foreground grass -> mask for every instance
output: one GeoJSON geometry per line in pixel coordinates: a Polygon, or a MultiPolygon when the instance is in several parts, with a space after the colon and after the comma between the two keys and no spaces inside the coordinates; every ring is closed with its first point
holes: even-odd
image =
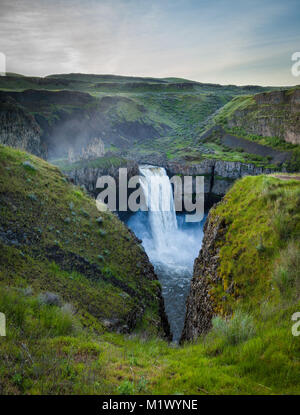
{"type": "Polygon", "coordinates": [[[300,309],[299,275],[300,183],[295,180],[282,180],[269,176],[247,177],[237,182],[224,199],[210,214],[225,222],[224,238],[220,243],[220,280],[212,293],[219,314],[210,333],[193,344],[188,343],[180,347],[159,339],[159,322],[156,298],[158,286],[155,281],[144,281],[136,267],[144,255],[125,227],[111,214],[104,215],[100,224],[96,222],[98,214],[87,195],[77,188],[67,183],[57,169],[34,157],[15,150],[1,147],[1,232],[11,230],[17,239],[26,232],[29,242],[21,246],[1,241],[0,260],[0,312],[6,313],[7,337],[0,337],[0,382],[2,394],[262,394],[300,394],[300,337],[293,337],[291,315],[300,309]],[[108,332],[103,323],[105,318],[117,317],[123,322],[136,307],[146,305],[143,316],[131,335],[108,332]],[[70,270],[56,258],[52,261],[44,256],[53,247],[61,249],[65,258],[72,252],[80,257],[84,254],[86,270],[70,270]],[[99,278],[90,278],[88,264],[95,264],[99,262],[99,278]],[[129,297],[120,287],[120,281],[130,292],[129,297]],[[45,292],[50,290],[58,296],[51,299],[45,292]],[[229,294],[226,289],[232,282],[234,287],[229,294]],[[74,220],[64,221],[72,216],[74,220]]]}
{"type": "Polygon", "coordinates": [[[256,324],[257,334],[250,339],[233,346],[217,332],[193,345],[188,344],[183,347],[172,346],[161,340],[107,333],[99,337],[83,327],[69,309],[42,304],[38,298],[19,291],[1,289],[0,308],[6,310],[8,326],[6,338],[1,337],[1,359],[0,374],[2,394],[142,394],[146,393],[159,394],[299,394],[299,377],[300,373],[299,354],[299,338],[292,336],[290,322],[291,308],[280,312],[272,310],[271,316],[264,317],[265,321],[256,324]]]}

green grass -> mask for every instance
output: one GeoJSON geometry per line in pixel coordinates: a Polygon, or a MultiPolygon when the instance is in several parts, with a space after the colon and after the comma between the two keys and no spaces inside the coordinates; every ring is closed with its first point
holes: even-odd
{"type": "Polygon", "coordinates": [[[226,125],[227,124],[227,120],[231,118],[237,110],[243,110],[248,108],[255,104],[255,100],[254,100],[253,96],[237,96],[224,106],[220,112],[215,116],[214,121],[218,124],[226,125]]]}
{"type": "Polygon", "coordinates": [[[139,245],[135,243],[126,226],[111,212],[98,212],[95,202],[81,189],[69,183],[57,168],[32,155],[0,145],[0,226],[4,232],[10,231],[17,243],[9,244],[0,239],[0,262],[6,266],[0,268],[0,282],[5,285],[24,287],[30,285],[35,292],[44,291],[53,291],[61,295],[66,302],[71,302],[79,311],[82,320],[94,324],[97,330],[103,331],[103,323],[105,319],[116,320],[120,327],[130,323],[134,310],[142,307],[145,313],[141,312],[137,322],[141,330],[149,324],[149,331],[160,332],[158,288],[143,270],[147,263],[147,258],[139,245]],[[28,168],[27,160],[33,168],[28,168]],[[97,221],[101,215],[102,222],[97,221]]]}
{"type": "Polygon", "coordinates": [[[290,302],[294,302],[300,299],[300,254],[299,247],[295,241],[291,241],[287,246],[281,253],[273,275],[273,279],[275,283],[280,291],[283,298],[290,302]]]}
{"type": "Polygon", "coordinates": [[[299,209],[300,183],[293,179],[285,181],[271,176],[247,177],[235,183],[223,201],[210,212],[211,217],[225,221],[225,233],[220,241],[220,281],[211,292],[219,316],[214,322],[214,329],[206,336],[180,347],[161,340],[156,295],[160,285],[155,281],[144,280],[137,263],[144,264],[142,251],[119,220],[110,213],[101,213],[103,221],[97,221],[99,215],[89,197],[79,189],[67,183],[57,168],[23,152],[0,146],[1,229],[27,233],[30,244],[20,247],[1,242],[0,259],[0,311],[6,314],[8,336],[0,338],[0,381],[2,394],[299,394],[300,356],[300,340],[291,334],[291,315],[299,309],[298,282],[298,264],[300,225],[299,209]],[[106,318],[123,318],[137,306],[146,307],[143,316],[137,323],[135,331],[129,335],[109,332],[101,322],[106,318]],[[85,271],[70,270],[56,258],[49,260],[45,256],[54,245],[62,249],[66,262],[70,252],[87,259],[85,271]],[[48,305],[39,294],[50,291],[59,295],[62,304],[48,305]],[[96,264],[107,279],[92,278],[87,264],[96,264]],[[128,294],[117,285],[115,278],[132,288],[135,294],[128,294]],[[230,295],[226,291],[229,282],[234,282],[234,289],[230,295]],[[22,165],[27,159],[35,169],[22,165]],[[35,194],[36,200],[29,199],[28,194],[35,194]],[[103,238],[99,233],[100,229],[106,232],[103,238]],[[66,217],[71,217],[71,222],[65,223],[66,217]],[[71,212],[75,212],[75,223],[71,212]]]}
{"type": "Polygon", "coordinates": [[[236,182],[234,186],[228,193],[221,204],[211,213],[212,217],[221,218],[225,221],[227,230],[223,245],[220,250],[220,265],[219,274],[222,279],[222,283],[217,285],[214,289],[217,300],[216,307],[220,310],[227,311],[240,302],[248,306],[247,298],[252,308],[261,303],[262,298],[272,295],[271,278],[266,277],[271,274],[273,263],[282,249],[284,249],[289,241],[298,240],[300,233],[300,213],[299,209],[300,191],[299,182],[293,179],[286,181],[268,176],[260,176],[256,177],[247,177],[236,182]],[[229,295],[225,292],[232,281],[235,288],[233,294],[229,295]],[[221,306],[222,295],[228,300],[221,306]]]}
{"type": "MultiPolygon", "coordinates": [[[[299,113],[296,106],[291,109],[291,103],[286,103],[274,104],[273,102],[262,104],[257,104],[254,96],[237,96],[221,108],[221,109],[205,128],[207,129],[214,125],[221,125],[227,133],[250,140],[277,150],[288,151],[291,153],[291,159],[285,163],[284,167],[290,172],[300,171],[300,148],[299,144],[295,144],[285,141],[287,131],[294,132],[296,136],[299,133],[298,128],[298,123],[299,113]],[[263,132],[259,126],[264,125],[263,132]]],[[[297,88],[292,88],[284,92],[287,98],[294,93],[297,88]]],[[[212,136],[207,140],[212,141],[218,138],[212,136]]],[[[233,153],[237,150],[232,150],[233,153]]]]}
{"type": "Polygon", "coordinates": [[[204,340],[192,345],[181,347],[171,347],[162,340],[137,337],[129,338],[123,335],[105,334],[100,337],[83,328],[75,317],[56,307],[40,305],[36,298],[13,290],[7,290],[1,293],[0,308],[7,310],[8,324],[8,337],[0,339],[2,393],[17,394],[133,394],[179,394],[254,394],[299,393],[299,340],[291,335],[289,320],[290,314],[272,312],[272,318],[256,324],[256,334],[233,344],[214,332],[204,340]]]}
{"type": "Polygon", "coordinates": [[[84,160],[71,163],[66,159],[51,160],[51,163],[58,167],[65,172],[71,171],[75,169],[88,168],[86,167],[95,168],[99,168],[104,169],[112,167],[118,168],[127,165],[127,159],[117,156],[104,156],[98,159],[90,160],[84,160]]]}
{"type": "MultiPolygon", "coordinates": [[[[104,141],[107,149],[114,145],[118,152],[125,150],[135,153],[144,154],[155,151],[167,153],[169,158],[181,157],[181,150],[189,146],[193,147],[197,138],[204,130],[205,119],[231,100],[236,95],[249,94],[249,88],[230,86],[218,86],[211,84],[203,84],[177,78],[167,78],[163,79],[126,77],[109,75],[77,74],[65,74],[55,75],[43,78],[21,76],[13,74],[0,78],[0,90],[7,91],[14,91],[39,90],[40,100],[23,100],[22,104],[27,112],[41,123],[44,132],[55,140],[56,134],[55,126],[69,119],[84,122],[100,125],[99,134],[104,141]],[[136,132],[140,129],[147,130],[139,137],[136,132]],[[78,94],[78,92],[88,93],[89,97],[78,94]],[[177,84],[184,84],[185,88],[179,88],[177,84]]],[[[60,137],[56,145],[67,149],[74,138],[74,130],[69,133],[65,131],[64,136],[70,135],[66,143],[62,143],[60,137]]],[[[251,93],[259,92],[270,88],[253,87],[251,93]]],[[[56,156],[62,158],[66,158],[67,153],[56,156]]]]}

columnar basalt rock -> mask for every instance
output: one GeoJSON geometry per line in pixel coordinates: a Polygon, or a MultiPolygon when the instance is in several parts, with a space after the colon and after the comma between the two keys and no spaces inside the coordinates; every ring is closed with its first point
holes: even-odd
{"type": "Polygon", "coordinates": [[[232,117],[228,121],[228,128],[239,127],[244,129],[246,133],[269,137],[278,137],[287,142],[295,144],[300,144],[300,89],[293,90],[277,91],[263,93],[254,95],[254,104],[244,109],[235,111],[232,117]]]}
{"type": "Polygon", "coordinates": [[[204,176],[204,188],[205,194],[212,194],[220,196],[224,196],[233,184],[234,181],[245,176],[250,175],[270,174],[274,172],[274,170],[269,168],[259,167],[253,164],[249,163],[234,162],[211,159],[205,159],[199,163],[191,165],[183,162],[184,161],[172,161],[168,162],[166,168],[170,176],[178,174],[181,175],[204,176]]]}
{"type": "Polygon", "coordinates": [[[99,177],[107,175],[113,177],[116,181],[117,187],[119,182],[119,168],[127,168],[127,176],[128,180],[132,177],[139,174],[138,164],[135,162],[127,159],[122,167],[117,167],[113,166],[109,167],[77,167],[74,164],[74,169],[68,169],[62,172],[75,184],[82,186],[82,184],[91,195],[96,196],[97,194],[96,184],[99,177]]]}
{"type": "Polygon", "coordinates": [[[187,340],[194,340],[209,331],[212,325],[212,319],[215,314],[215,307],[213,299],[210,294],[211,285],[219,281],[218,271],[219,263],[219,253],[220,247],[217,243],[222,240],[226,227],[225,223],[219,218],[209,214],[204,229],[204,236],[200,252],[194,263],[193,277],[191,283],[190,293],[187,300],[186,307],[186,313],[184,327],[181,338],[181,343],[187,340]]]}

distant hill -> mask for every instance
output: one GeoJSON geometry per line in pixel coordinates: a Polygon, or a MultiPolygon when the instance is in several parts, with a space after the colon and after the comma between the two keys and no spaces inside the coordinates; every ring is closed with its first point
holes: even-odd
{"type": "MultiPolygon", "coordinates": [[[[270,89],[257,86],[240,87],[232,85],[225,86],[201,83],[179,78],[164,78],[134,77],[111,75],[77,74],[56,74],[45,77],[27,77],[16,74],[9,74],[0,78],[0,111],[3,121],[2,126],[7,132],[9,120],[14,118],[13,109],[14,101],[16,109],[21,107],[25,118],[30,118],[40,132],[35,134],[41,149],[37,154],[53,158],[64,158],[70,146],[82,147],[97,135],[103,140],[108,150],[123,152],[146,154],[150,151],[163,152],[167,158],[181,157],[181,150],[194,145],[196,137],[203,131],[203,124],[207,118],[237,95],[261,92],[270,89]],[[7,101],[10,101],[10,114],[7,113],[7,101]]],[[[0,142],[15,143],[17,139],[4,137],[0,131],[0,142]]],[[[19,118],[20,127],[29,135],[33,135],[23,123],[19,118]]],[[[33,146],[25,148],[24,139],[21,148],[34,152],[33,146]]]]}

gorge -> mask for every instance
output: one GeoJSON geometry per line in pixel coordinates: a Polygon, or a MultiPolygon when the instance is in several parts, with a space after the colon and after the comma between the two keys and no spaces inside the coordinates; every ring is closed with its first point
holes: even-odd
{"type": "Polygon", "coordinates": [[[0,78],[0,312],[6,311],[9,336],[1,344],[0,393],[15,394],[266,394],[299,393],[299,339],[291,335],[291,316],[299,310],[300,161],[299,142],[299,87],[288,88],[205,84],[177,79],[150,79],[78,74],[63,74],[43,78],[25,77],[13,74],[0,78]],[[136,212],[99,212],[96,207],[98,177],[108,175],[118,180],[119,168],[127,168],[128,179],[139,174],[147,209],[136,212]],[[204,177],[205,215],[200,223],[185,222],[185,212],[175,212],[171,179],[173,175],[204,177]]]}
{"type": "Polygon", "coordinates": [[[164,168],[151,166],[140,166],[140,182],[145,195],[147,211],[134,213],[126,223],[141,240],[145,249],[162,285],[162,294],[164,298],[166,313],[168,317],[174,342],[178,342],[182,332],[185,312],[185,303],[191,280],[194,260],[201,246],[204,219],[199,223],[185,223],[185,215],[176,213],[173,199],[172,186],[164,168]]]}

